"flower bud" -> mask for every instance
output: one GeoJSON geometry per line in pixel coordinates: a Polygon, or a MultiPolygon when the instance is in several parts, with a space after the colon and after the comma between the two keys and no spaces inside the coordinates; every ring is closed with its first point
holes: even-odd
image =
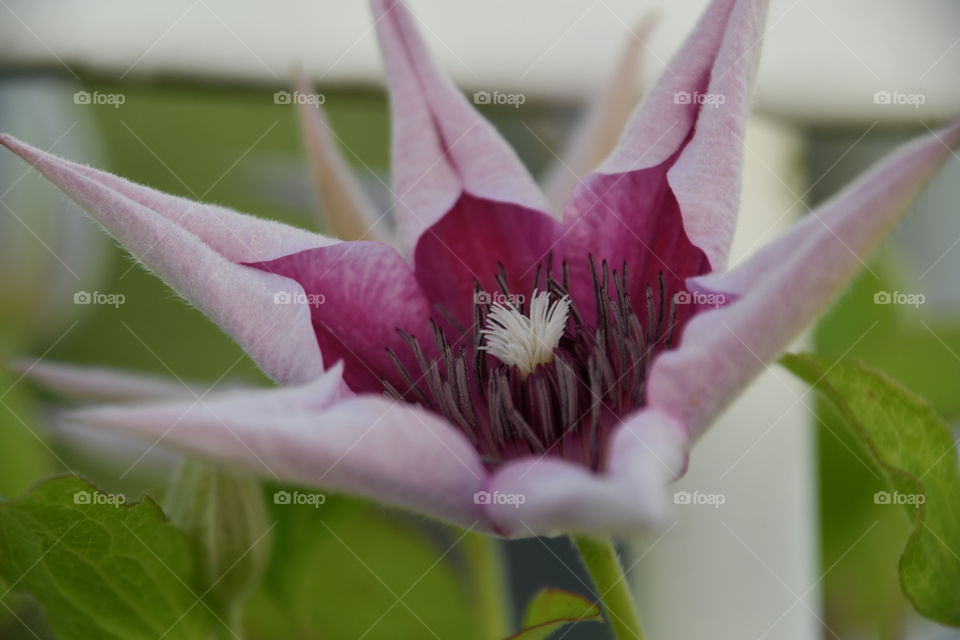
{"type": "Polygon", "coordinates": [[[230,621],[236,618],[247,595],[258,585],[270,557],[271,541],[269,520],[261,489],[256,479],[249,475],[198,462],[185,460],[176,473],[165,500],[165,511],[173,524],[186,533],[193,546],[198,572],[198,586],[213,610],[230,621]]]}

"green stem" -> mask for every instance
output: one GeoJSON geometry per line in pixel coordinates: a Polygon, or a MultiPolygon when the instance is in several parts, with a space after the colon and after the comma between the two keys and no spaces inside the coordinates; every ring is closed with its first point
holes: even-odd
{"type": "Polygon", "coordinates": [[[460,544],[466,560],[469,574],[472,578],[473,596],[481,630],[481,637],[487,640],[501,640],[509,634],[509,600],[502,546],[499,540],[493,537],[471,531],[465,535],[460,544]]]}
{"type": "Polygon", "coordinates": [[[629,587],[612,541],[608,538],[595,538],[587,536],[571,536],[593,581],[597,593],[602,603],[607,621],[613,630],[616,640],[643,640],[644,637],[629,587]]]}

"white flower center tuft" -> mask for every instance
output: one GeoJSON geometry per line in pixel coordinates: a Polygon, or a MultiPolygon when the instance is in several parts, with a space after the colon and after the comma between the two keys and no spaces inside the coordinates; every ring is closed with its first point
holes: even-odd
{"type": "Polygon", "coordinates": [[[481,347],[504,363],[519,368],[523,380],[540,365],[548,363],[553,359],[553,353],[565,331],[571,302],[567,295],[551,303],[549,292],[538,292],[534,289],[528,318],[511,303],[503,304],[497,302],[492,305],[488,314],[485,329],[481,332],[485,337],[485,345],[481,347]]]}

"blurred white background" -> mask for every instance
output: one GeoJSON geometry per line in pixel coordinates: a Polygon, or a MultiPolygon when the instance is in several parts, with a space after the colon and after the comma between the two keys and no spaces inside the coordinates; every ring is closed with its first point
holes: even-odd
{"type": "MultiPolygon", "coordinates": [[[[270,3],[229,0],[97,0],[5,0],[0,3],[0,59],[6,64],[64,66],[75,72],[94,71],[121,78],[166,75],[284,85],[295,65],[302,65],[313,79],[332,85],[366,84],[380,79],[381,69],[367,3],[347,0],[284,0],[270,3]]],[[[758,107],[764,112],[806,122],[851,122],[867,118],[887,121],[950,117],[960,105],[960,3],[950,0],[772,0],[757,92],[758,107]],[[873,95],[881,91],[924,95],[925,104],[874,104],[873,95]]],[[[417,0],[410,2],[435,55],[463,88],[520,91],[543,98],[581,98],[597,87],[638,20],[648,11],[658,11],[663,19],[648,43],[647,79],[656,76],[707,3],[703,0],[590,0],[555,2],[545,0],[464,2],[417,0]]]]}

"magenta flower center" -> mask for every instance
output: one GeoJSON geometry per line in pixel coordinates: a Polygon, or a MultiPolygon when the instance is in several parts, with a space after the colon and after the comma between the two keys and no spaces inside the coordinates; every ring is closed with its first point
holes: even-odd
{"type": "Polygon", "coordinates": [[[387,349],[403,384],[398,385],[382,380],[387,393],[398,400],[418,404],[442,416],[462,430],[489,466],[525,455],[554,455],[576,460],[593,469],[602,468],[605,439],[622,418],[644,404],[645,384],[653,356],[671,346],[678,327],[676,291],[668,291],[661,272],[654,283],[646,283],[644,300],[633,300],[629,295],[627,265],[611,270],[605,260],[598,267],[590,257],[595,313],[586,318],[570,296],[566,263],[559,281],[550,270],[536,272],[532,297],[512,293],[503,269],[496,278],[500,291],[488,293],[475,283],[473,322],[467,328],[445,312],[443,324],[430,320],[433,344],[426,345],[398,328],[417,366],[405,366],[403,355],[387,349]]]}

